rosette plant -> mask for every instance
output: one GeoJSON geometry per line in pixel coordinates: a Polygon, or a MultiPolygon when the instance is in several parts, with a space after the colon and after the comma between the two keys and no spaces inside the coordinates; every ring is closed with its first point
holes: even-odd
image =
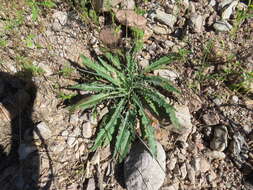
{"type": "Polygon", "coordinates": [[[134,57],[131,53],[127,53],[123,58],[109,53],[105,53],[104,58],[98,57],[97,61],[93,61],[85,56],[81,55],[82,61],[86,72],[94,76],[94,81],[75,85],[70,87],[72,89],[92,92],[89,96],[82,99],[70,108],[73,110],[78,109],[84,110],[98,107],[101,104],[107,105],[109,111],[103,117],[99,123],[99,128],[93,145],[90,151],[95,151],[98,147],[103,147],[111,143],[113,150],[113,156],[121,162],[129,152],[132,143],[138,136],[146,143],[152,155],[156,156],[157,152],[155,134],[155,129],[152,125],[152,119],[150,113],[154,116],[166,115],[170,122],[176,126],[178,125],[174,107],[167,101],[165,94],[180,93],[169,80],[159,76],[155,76],[151,73],[155,70],[159,69],[171,62],[180,58],[179,55],[173,54],[163,57],[151,63],[142,70],[134,57]]]}

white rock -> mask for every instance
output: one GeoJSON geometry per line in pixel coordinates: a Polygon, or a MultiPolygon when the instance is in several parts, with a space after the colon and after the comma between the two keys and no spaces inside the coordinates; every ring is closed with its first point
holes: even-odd
{"type": "Polygon", "coordinates": [[[135,1],[133,0],[126,0],[122,1],[121,5],[123,9],[133,10],[135,7],[135,1]]]}
{"type": "Polygon", "coordinates": [[[166,173],[165,169],[166,162],[165,164],[166,157],[165,152],[161,144],[157,143],[157,162],[151,155],[142,143],[137,143],[139,144],[134,145],[125,161],[124,166],[124,176],[126,185],[128,190],[158,190],[162,185],[165,178],[166,173]]]}
{"type": "Polygon", "coordinates": [[[204,158],[201,158],[200,161],[200,170],[203,174],[204,173],[210,170],[211,166],[209,162],[204,158]]]}
{"type": "Polygon", "coordinates": [[[35,128],[33,131],[34,140],[35,139],[41,139],[41,137],[43,141],[44,140],[48,139],[52,136],[52,132],[48,126],[47,126],[45,122],[40,122],[35,128]]]}
{"type": "Polygon", "coordinates": [[[190,21],[192,30],[197,33],[201,33],[203,32],[204,20],[202,15],[194,14],[192,16],[191,14],[190,21]]]}
{"type": "Polygon", "coordinates": [[[71,146],[71,148],[75,146],[76,142],[76,137],[72,136],[69,136],[67,140],[67,144],[68,144],[70,148],[71,146]]]}
{"type": "Polygon", "coordinates": [[[60,21],[58,22],[62,25],[65,25],[66,24],[68,19],[67,12],[58,11],[56,12],[51,16],[58,21],[60,21]]]}
{"type": "Polygon", "coordinates": [[[177,158],[173,157],[169,160],[168,165],[168,169],[171,171],[174,169],[177,162],[177,158]]]}
{"type": "Polygon", "coordinates": [[[222,125],[219,125],[214,127],[214,134],[212,139],[210,143],[210,148],[213,150],[220,151],[224,151],[226,149],[227,145],[228,131],[226,126],[222,125]]]}
{"type": "Polygon", "coordinates": [[[178,120],[179,124],[179,127],[171,125],[167,128],[176,133],[181,134],[178,138],[177,140],[184,142],[186,142],[187,139],[189,135],[192,130],[191,115],[188,107],[184,105],[175,105],[176,112],[176,116],[178,120]]]}
{"type": "Polygon", "coordinates": [[[167,40],[165,42],[165,46],[170,48],[174,46],[176,44],[174,42],[167,40]]]}
{"type": "Polygon", "coordinates": [[[230,31],[232,29],[232,25],[231,25],[226,21],[218,21],[214,23],[213,26],[215,30],[219,32],[223,32],[230,31]]]}
{"type": "Polygon", "coordinates": [[[82,134],[84,138],[91,138],[93,134],[92,126],[91,122],[87,121],[89,122],[85,122],[82,126],[82,134]]]}
{"type": "Polygon", "coordinates": [[[88,181],[88,182],[86,190],[95,190],[96,188],[95,182],[94,178],[90,178],[88,181]]]}
{"type": "Polygon", "coordinates": [[[172,29],[173,29],[175,22],[176,24],[177,18],[177,17],[171,14],[168,14],[162,11],[158,10],[157,9],[155,16],[156,19],[162,23],[167,25],[168,26],[172,29]]]}
{"type": "Polygon", "coordinates": [[[212,7],[216,5],[216,0],[210,0],[209,5],[209,6],[213,6],[212,7]]]}
{"type": "Polygon", "coordinates": [[[152,29],[155,34],[159,34],[164,35],[169,33],[168,29],[167,29],[164,27],[158,26],[156,25],[152,27],[152,29]]]}
{"type": "Polygon", "coordinates": [[[201,158],[197,157],[193,159],[191,163],[196,172],[200,171],[200,162],[201,158]]]}
{"type": "Polygon", "coordinates": [[[159,70],[155,70],[154,73],[155,75],[163,77],[169,80],[174,81],[178,78],[179,78],[179,74],[174,71],[166,69],[157,69],[159,70]]]}
{"type": "Polygon", "coordinates": [[[195,184],[195,178],[196,174],[194,169],[190,166],[191,165],[187,163],[186,166],[187,170],[187,174],[188,178],[192,184],[195,184]]]}
{"type": "Polygon", "coordinates": [[[181,178],[184,179],[185,179],[187,175],[186,165],[184,162],[180,168],[181,174],[181,178]]]}
{"type": "Polygon", "coordinates": [[[227,8],[226,7],[222,13],[222,16],[221,16],[223,20],[228,20],[232,14],[236,7],[238,3],[238,1],[233,1],[227,8]]]}
{"type": "Polygon", "coordinates": [[[221,9],[225,7],[225,6],[230,4],[235,0],[224,0],[220,2],[218,6],[219,9],[221,9]]]}
{"type": "Polygon", "coordinates": [[[31,153],[35,151],[36,151],[36,147],[35,146],[31,146],[24,144],[20,144],[19,147],[18,151],[19,155],[19,159],[22,160],[26,159],[27,156],[31,153]]]}
{"type": "Polygon", "coordinates": [[[206,157],[210,158],[211,159],[216,159],[221,160],[225,159],[226,156],[225,153],[218,151],[210,151],[205,153],[206,157]]]}

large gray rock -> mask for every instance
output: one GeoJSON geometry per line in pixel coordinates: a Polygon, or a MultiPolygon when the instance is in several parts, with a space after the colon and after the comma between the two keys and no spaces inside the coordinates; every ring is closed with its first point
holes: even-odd
{"type": "Polygon", "coordinates": [[[147,149],[142,143],[138,143],[134,145],[125,161],[124,166],[124,172],[125,182],[128,190],[158,190],[162,185],[165,178],[166,173],[165,168],[166,162],[165,164],[166,157],[165,152],[161,144],[157,143],[157,159],[153,158],[152,156],[147,149]]]}
{"type": "Polygon", "coordinates": [[[177,17],[171,14],[168,14],[162,11],[158,10],[157,9],[155,16],[156,19],[162,23],[168,26],[172,29],[173,29],[175,22],[176,24],[177,18],[177,17]]]}

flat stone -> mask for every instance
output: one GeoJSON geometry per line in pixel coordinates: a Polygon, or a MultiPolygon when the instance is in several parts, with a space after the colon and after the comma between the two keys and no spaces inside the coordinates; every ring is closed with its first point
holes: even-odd
{"type": "Polygon", "coordinates": [[[34,140],[35,139],[41,139],[41,138],[45,140],[50,138],[52,136],[52,132],[45,122],[40,122],[35,128],[33,131],[34,140]]]}
{"type": "Polygon", "coordinates": [[[203,174],[204,173],[210,170],[211,166],[209,162],[204,158],[201,158],[200,161],[200,170],[203,174]]]}
{"type": "Polygon", "coordinates": [[[199,15],[195,13],[191,15],[190,20],[190,24],[193,32],[200,33],[202,33],[204,29],[204,19],[202,15],[199,15]]]}
{"type": "Polygon", "coordinates": [[[232,25],[231,25],[226,21],[218,21],[214,23],[213,26],[216,31],[221,32],[226,32],[231,30],[232,29],[232,25]]]}
{"type": "Polygon", "coordinates": [[[158,10],[156,10],[155,18],[162,23],[168,26],[172,29],[173,29],[175,22],[176,24],[177,18],[177,17],[171,14],[168,14],[162,11],[158,10]]]}
{"type": "Polygon", "coordinates": [[[238,3],[238,1],[236,0],[237,1],[233,1],[228,7],[223,10],[222,15],[223,16],[221,16],[223,20],[228,20],[232,14],[236,7],[238,3]]]}
{"type": "Polygon", "coordinates": [[[51,16],[58,21],[61,25],[65,25],[66,24],[68,19],[67,12],[58,11],[56,12],[51,16]]]}
{"type": "Polygon", "coordinates": [[[146,148],[142,143],[136,143],[132,148],[128,156],[125,161],[124,166],[124,172],[125,182],[128,190],[158,190],[162,185],[165,178],[166,172],[166,162],[165,164],[166,157],[165,152],[161,144],[157,143],[157,160],[154,158],[152,156],[146,148]]]}
{"type": "Polygon", "coordinates": [[[228,134],[227,127],[223,125],[217,125],[219,126],[215,126],[213,130],[214,130],[214,134],[210,144],[211,149],[218,151],[224,151],[227,146],[227,142],[228,134]]]}
{"type": "Polygon", "coordinates": [[[214,159],[220,160],[224,160],[226,156],[225,153],[224,153],[220,151],[208,151],[210,152],[206,152],[205,155],[207,157],[211,159],[211,160],[214,159]]]}
{"type": "Polygon", "coordinates": [[[152,27],[152,29],[155,34],[159,34],[164,35],[169,33],[168,29],[167,29],[164,27],[159,26],[155,25],[156,26],[152,27]]]}

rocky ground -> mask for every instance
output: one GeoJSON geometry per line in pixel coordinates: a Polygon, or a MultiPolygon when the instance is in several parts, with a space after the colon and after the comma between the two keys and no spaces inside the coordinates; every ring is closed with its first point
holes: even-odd
{"type": "MultiPolygon", "coordinates": [[[[253,189],[253,45],[253,12],[252,1],[224,0],[166,0],[135,0],[112,0],[109,11],[107,5],[99,3],[82,7],[82,1],[48,1],[18,0],[10,1],[0,0],[0,162],[0,182],[2,190],[27,189],[69,190],[84,189],[126,189],[130,182],[124,180],[123,164],[118,165],[112,160],[110,148],[106,147],[94,153],[89,153],[88,148],[92,145],[99,118],[92,117],[91,112],[77,112],[70,114],[67,105],[75,92],[64,89],[64,87],[75,84],[80,80],[80,53],[93,59],[106,49],[115,52],[139,44],[144,46],[136,55],[140,65],[144,67],[154,60],[171,52],[177,52],[184,58],[171,64],[165,69],[158,70],[155,74],[170,79],[182,92],[173,103],[177,109],[177,115],[184,130],[177,131],[168,124],[161,124],[156,136],[164,150],[165,160],[164,169],[160,173],[166,174],[161,190],[203,189],[232,190],[243,189],[248,190],[253,189]]],[[[100,113],[104,113],[103,108],[100,113]]]]}

